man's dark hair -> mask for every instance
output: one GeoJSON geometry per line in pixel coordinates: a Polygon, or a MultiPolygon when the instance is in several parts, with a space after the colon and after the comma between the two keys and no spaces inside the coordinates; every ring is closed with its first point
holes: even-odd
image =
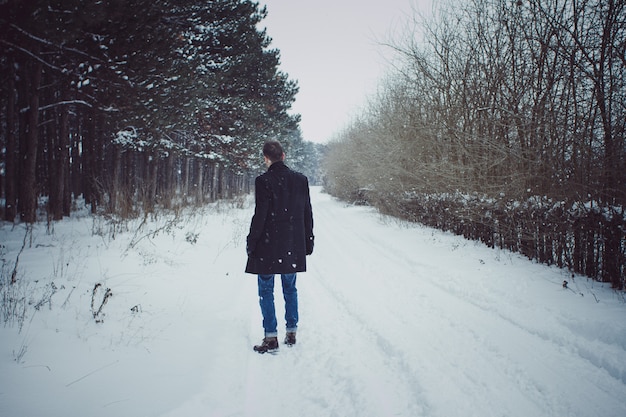
{"type": "Polygon", "coordinates": [[[282,160],[282,156],[284,152],[281,144],[277,141],[269,141],[264,144],[263,151],[263,155],[267,157],[272,163],[282,160]]]}

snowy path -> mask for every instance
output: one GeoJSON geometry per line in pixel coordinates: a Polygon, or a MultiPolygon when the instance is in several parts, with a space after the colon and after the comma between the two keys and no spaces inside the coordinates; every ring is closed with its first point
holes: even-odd
{"type": "MultiPolygon", "coordinates": [[[[300,321],[297,346],[282,347],[277,355],[258,355],[251,348],[263,338],[254,276],[242,274],[245,261],[243,245],[252,209],[222,211],[186,227],[198,234],[198,244],[185,244],[182,230],[176,239],[165,235],[142,241],[133,253],[120,259],[114,248],[122,239],[103,245],[97,238],[79,245],[82,257],[98,264],[97,268],[85,264],[79,283],[70,276],[59,299],[76,301],[77,305],[38,312],[25,335],[1,340],[12,329],[0,329],[0,417],[70,416],[251,417],[261,416],[338,417],[598,416],[621,417],[626,415],[626,304],[618,295],[581,277],[570,281],[574,291],[561,288],[564,271],[535,264],[520,257],[427,228],[401,223],[376,214],[371,208],[345,206],[314,188],[312,192],[316,241],[308,272],[299,275],[300,321]],[[84,317],[87,295],[95,280],[87,271],[108,277],[106,283],[116,294],[109,303],[105,323],[97,325],[84,317]],[[25,340],[30,344],[21,365],[7,359],[25,340]],[[131,316],[127,307],[141,304],[141,314],[131,316]]],[[[277,314],[284,312],[277,281],[277,314]]]]}
{"type": "MultiPolygon", "coordinates": [[[[293,349],[283,347],[277,356],[251,354],[250,346],[261,338],[260,319],[254,294],[246,296],[239,307],[251,319],[234,333],[244,332],[250,336],[230,362],[217,366],[210,390],[200,395],[207,407],[224,401],[212,415],[265,415],[362,417],[367,416],[626,416],[626,336],[607,329],[589,335],[577,334],[577,326],[584,326],[585,317],[575,317],[576,303],[593,302],[560,289],[561,277],[554,271],[518,258],[424,228],[387,224],[369,208],[346,207],[317,192],[314,196],[316,251],[310,259],[309,273],[299,275],[301,321],[298,343],[293,349]],[[221,396],[214,395],[221,385],[230,387],[221,396]]],[[[170,415],[188,415],[188,410],[170,415]]]]}

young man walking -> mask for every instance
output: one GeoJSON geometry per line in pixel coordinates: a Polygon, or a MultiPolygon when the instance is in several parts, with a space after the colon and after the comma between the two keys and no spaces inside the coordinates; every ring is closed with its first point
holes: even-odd
{"type": "Polygon", "coordinates": [[[312,211],[307,177],[290,169],[284,164],[285,154],[279,142],[271,141],[264,144],[263,153],[267,171],[255,179],[255,210],[247,239],[247,250],[248,258],[245,272],[258,275],[258,291],[265,335],[262,344],[254,346],[254,350],[260,353],[277,350],[279,346],[278,342],[277,323],[274,301],[274,276],[280,273],[285,304],[286,336],[284,343],[291,346],[296,343],[296,334],[298,319],[298,301],[296,285],[296,273],[306,271],[306,255],[312,254],[314,242],[312,211]]]}

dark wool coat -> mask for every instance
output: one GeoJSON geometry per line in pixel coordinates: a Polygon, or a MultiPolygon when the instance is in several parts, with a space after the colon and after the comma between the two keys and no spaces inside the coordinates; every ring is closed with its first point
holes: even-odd
{"type": "Polygon", "coordinates": [[[245,272],[255,274],[287,274],[306,271],[306,255],[312,253],[314,240],[312,211],[307,177],[288,168],[281,160],[272,164],[266,172],[255,179],[255,212],[252,219],[247,241],[248,259],[245,272]]]}

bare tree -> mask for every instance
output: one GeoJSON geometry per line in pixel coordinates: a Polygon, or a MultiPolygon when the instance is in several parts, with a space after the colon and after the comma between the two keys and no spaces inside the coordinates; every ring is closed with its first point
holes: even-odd
{"type": "Polygon", "coordinates": [[[625,282],[624,207],[626,203],[626,158],[624,132],[626,121],[626,3],[618,0],[541,0],[519,1],[495,0],[470,0],[439,4],[432,20],[414,20],[424,38],[418,39],[413,31],[393,47],[405,61],[355,124],[341,135],[342,142],[333,145],[328,177],[337,181],[329,189],[352,187],[337,192],[348,196],[360,189],[369,189],[369,200],[388,212],[421,219],[492,244],[499,243],[539,260],[569,266],[621,288],[625,282]],[[332,170],[348,166],[348,170],[340,175],[332,170]]]}

